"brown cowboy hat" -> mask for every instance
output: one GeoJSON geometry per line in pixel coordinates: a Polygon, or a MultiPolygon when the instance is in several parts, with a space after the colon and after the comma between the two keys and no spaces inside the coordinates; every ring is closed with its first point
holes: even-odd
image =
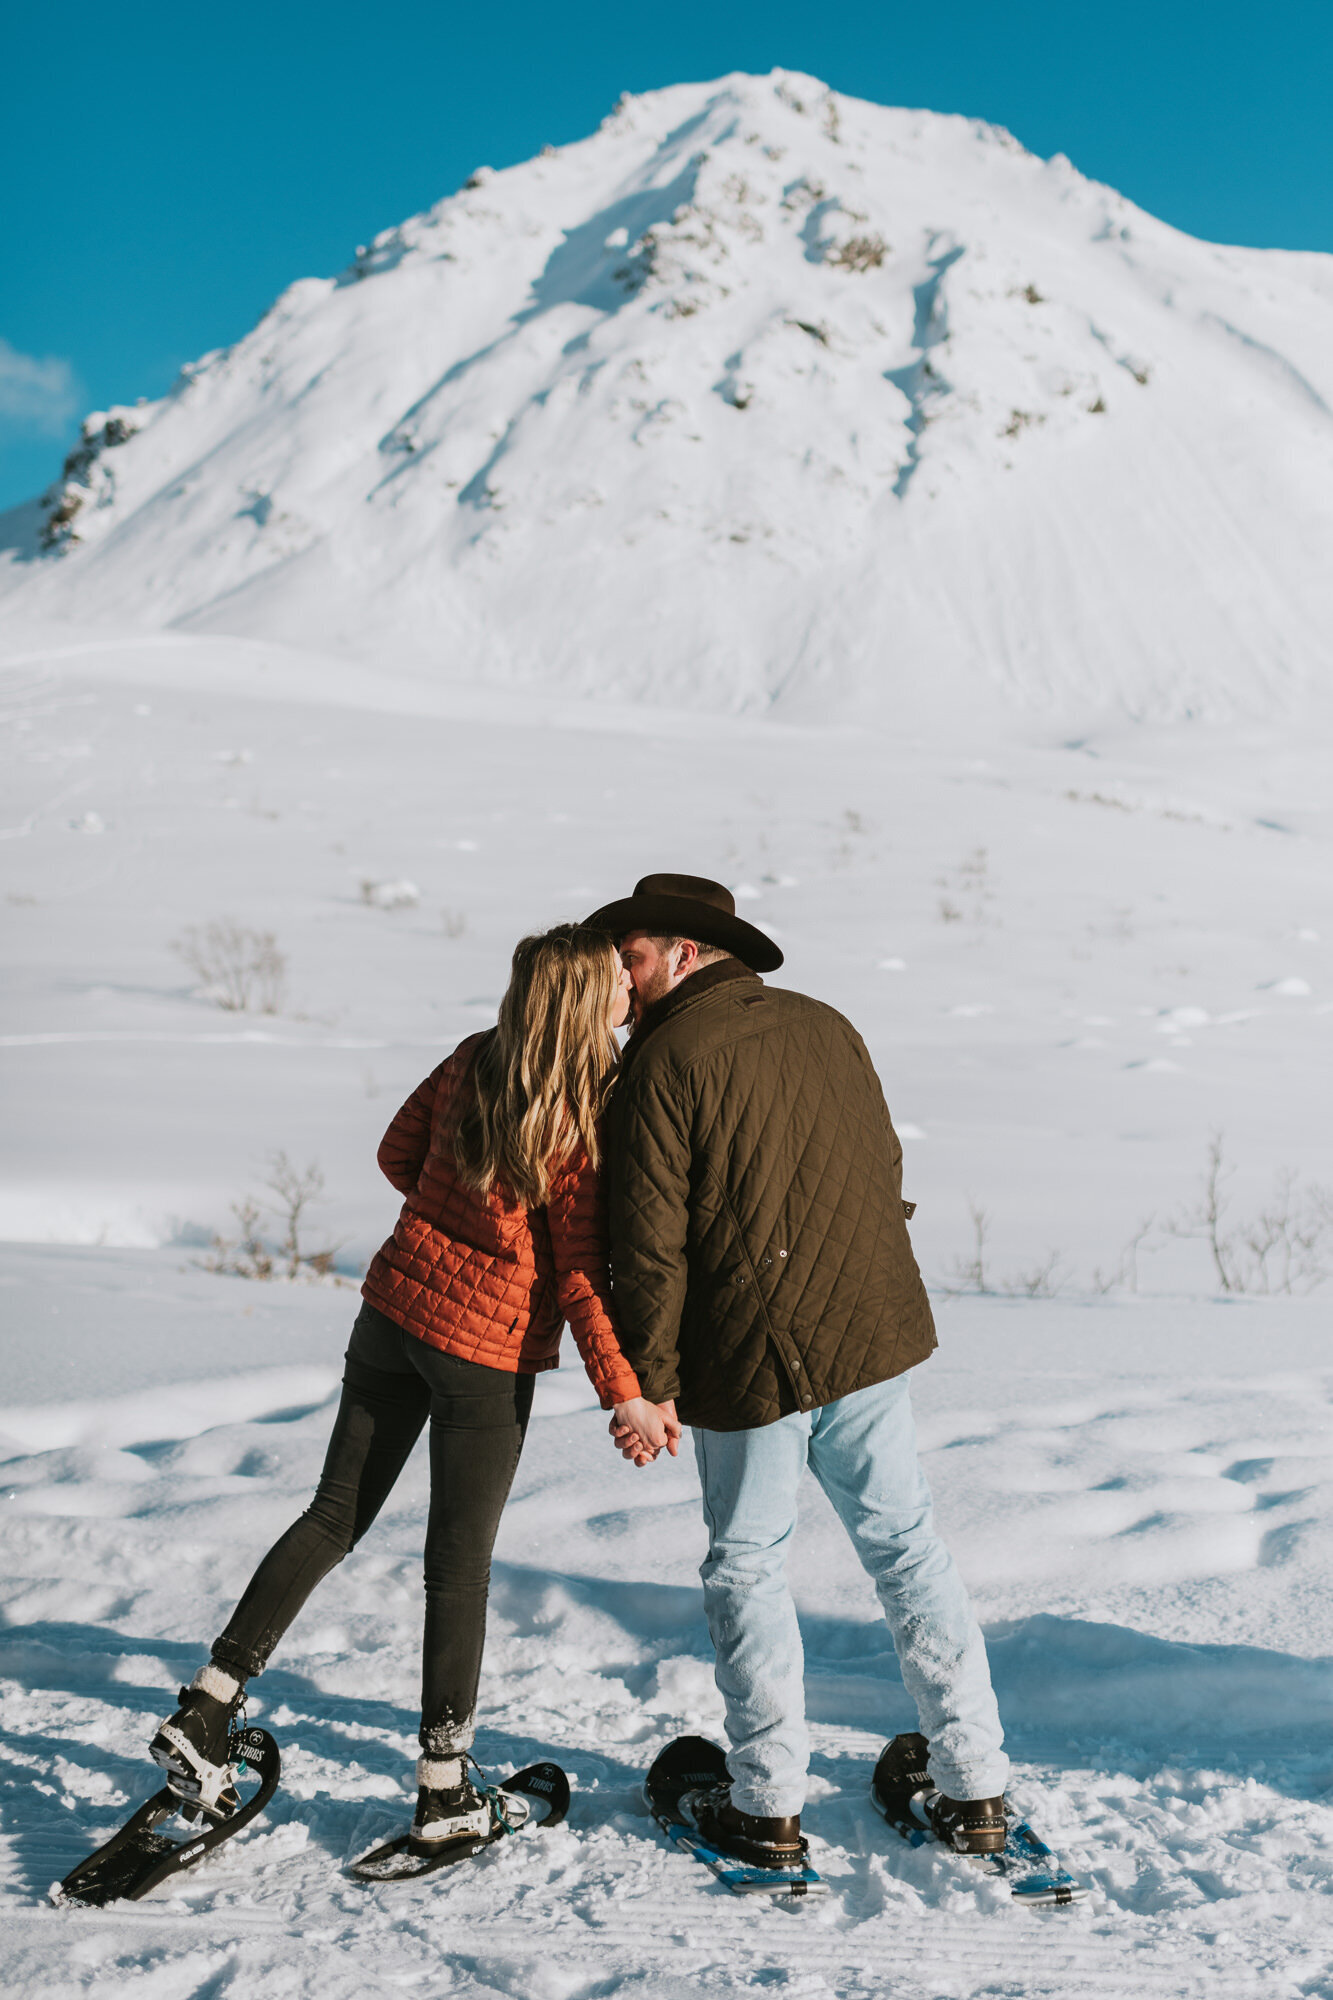
{"type": "Polygon", "coordinates": [[[585,921],[592,927],[606,931],[619,940],[633,931],[686,938],[723,948],[756,973],[772,972],[783,964],[783,953],[765,933],[736,916],[733,894],[718,882],[686,875],[663,873],[646,876],[636,884],[633,895],[601,907],[585,921]]]}

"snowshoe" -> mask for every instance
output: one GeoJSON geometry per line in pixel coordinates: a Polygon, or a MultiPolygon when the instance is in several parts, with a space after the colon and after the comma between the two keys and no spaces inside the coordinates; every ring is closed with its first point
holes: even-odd
{"type": "Polygon", "coordinates": [[[871,1785],[872,1801],[887,1821],[912,1847],[939,1841],[983,1873],[1007,1880],[1013,1898],[1029,1906],[1068,1906],[1085,1898],[1089,1888],[1069,1873],[1043,1841],[1000,1800],[957,1802],[942,1797],[927,1773],[928,1742],[922,1734],[910,1733],[894,1737],[880,1756],[871,1785]]]}
{"type": "Polygon", "coordinates": [[[349,1865],[348,1872],[355,1880],[370,1884],[410,1881],[466,1860],[530,1822],[536,1827],[552,1827],[563,1821],[570,1804],[570,1790],[566,1773],[555,1763],[542,1762],[518,1772],[499,1785],[477,1788],[466,1782],[458,1788],[422,1788],[412,1829],[368,1851],[349,1865]],[[455,1791],[477,1801],[475,1807],[464,1798],[454,1799],[455,1791]],[[462,1831],[446,1830],[463,1822],[462,1831]]]}
{"type": "Polygon", "coordinates": [[[698,1737],[683,1737],[669,1744],[654,1762],[644,1783],[644,1797],[660,1829],[678,1846],[708,1867],[735,1894],[764,1894],[781,1898],[821,1895],[827,1887],[806,1859],[807,1848],[796,1823],[794,1840],[791,1822],[774,1822],[743,1814],[731,1806],[725,1754],[718,1745],[698,1737]]]}
{"type": "Polygon", "coordinates": [[[197,1804],[187,1804],[170,1786],[163,1789],[146,1802],[117,1833],[51,1889],[49,1898],[58,1905],[100,1906],[119,1899],[138,1900],[164,1880],[196,1862],[232,1838],[263,1811],[277,1787],[281,1766],[278,1746],[268,1731],[250,1726],[231,1737],[233,1758],[214,1806],[206,1810],[207,1823],[201,1831],[198,1821],[205,1811],[197,1804]],[[182,1826],[179,1837],[163,1829],[174,1816],[182,1826]],[[220,1800],[229,1794],[237,1803],[227,1812],[220,1811],[220,1800]]]}

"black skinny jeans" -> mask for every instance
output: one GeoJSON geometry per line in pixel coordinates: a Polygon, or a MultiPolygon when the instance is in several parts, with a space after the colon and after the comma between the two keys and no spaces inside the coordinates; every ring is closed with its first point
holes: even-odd
{"type": "Polygon", "coordinates": [[[483,1648],[492,1546],[522,1449],[535,1380],[447,1354],[408,1333],[369,1304],[362,1304],[347,1351],[342,1396],[320,1481],[310,1506],[265,1556],[211,1653],[215,1662],[244,1679],[261,1672],[276,1644],[319,1582],[361,1539],[381,1508],[429,1418],[431,1495],[425,1547],[425,1610],[421,1742],[428,1754],[447,1755],[470,1748],[483,1648]]]}

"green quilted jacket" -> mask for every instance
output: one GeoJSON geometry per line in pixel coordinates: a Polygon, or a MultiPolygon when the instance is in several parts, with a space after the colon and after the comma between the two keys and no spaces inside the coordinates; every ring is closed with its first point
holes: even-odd
{"type": "Polygon", "coordinates": [[[874,1068],[859,1035],[836,1010],[805,996],[768,986],[732,959],[701,968],[648,1011],[632,1039],[607,1112],[605,1180],[609,1199],[613,1292],[622,1348],[650,1401],[675,1400],[683,1423],[722,1431],[755,1428],[898,1375],[927,1357],[936,1344],[930,1307],[909,1240],[901,1191],[901,1151],[874,1068]]]}

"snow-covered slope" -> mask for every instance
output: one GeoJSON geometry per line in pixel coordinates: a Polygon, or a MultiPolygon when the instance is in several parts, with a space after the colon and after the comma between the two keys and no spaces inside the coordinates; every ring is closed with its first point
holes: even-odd
{"type": "Polygon", "coordinates": [[[932,717],[997,689],[1068,713],[1112,705],[1138,716],[1270,712],[1307,679],[1326,680],[1333,601],[1333,258],[1219,248],[1191,240],[993,126],[836,98],[811,78],[778,73],[674,88],[623,101],[593,137],[496,175],[480,170],[456,196],[377,239],[340,278],[295,283],[242,343],[192,366],[163,402],[97,414],[46,510],[46,552],[0,559],[0,586],[29,617],[106,618],[297,642],[464,679],[714,707],[932,717]]]}
{"type": "Polygon", "coordinates": [[[456,689],[268,641],[32,626],[0,637],[0,1352],[0,1918],[7,1994],[33,2000],[387,2000],[403,1991],[466,2000],[942,2000],[1321,2000],[1333,1951],[1328,1297],[1214,1296],[1208,1250],[1163,1226],[1197,1195],[1210,1130],[1225,1133],[1229,1232],[1280,1206],[1283,1168],[1327,1183],[1333,1076],[1329,729],[1105,726],[1080,744],[963,712],[931,743],[893,729],[824,727],[456,689]],[[569,1826],[401,1892],[365,1893],[339,1870],[406,1809],[415,1729],[425,1457],[419,1451],[371,1534],[312,1600],[255,1690],[255,1711],[282,1740],[285,1782],[262,1824],[174,1888],[108,1912],[49,1910],[44,1892],[156,1782],[144,1744],[264,1549],[306,1502],[319,1465],[356,1290],[241,1282],[195,1264],[281,1150],[328,1181],[308,1238],[354,1272],[391,1226],[399,1199],[374,1166],[393,1109],[457,1040],[492,1021],[514,939],[529,926],[585,912],[654,866],[721,875],[788,955],[777,980],[833,1002],[864,1031],[904,1137],[915,1244],[939,1305],[941,1349],[912,1384],[940,1518],[986,1625],[1016,1768],[1013,1790],[1095,1887],[1080,1909],[1024,1914],[943,1856],[895,1847],[867,1805],[866,1780],[883,1737],[912,1720],[868,1584],[816,1487],[805,1492],[791,1571],[805,1625],[815,1764],[807,1823],[832,1890],[823,1904],[755,1910],[656,1838],[637,1793],[644,1766],[669,1735],[720,1726],[696,1573],[704,1537],[690,1455],[639,1475],[615,1456],[576,1365],[545,1379],[497,1552],[478,1753],[491,1773],[554,1754],[577,1783],[569,1826]],[[221,1011],[172,943],[229,914],[288,956],[288,995],[274,1015],[221,1011]],[[969,1202],[987,1215],[988,1297],[944,1296],[976,1249],[969,1202]],[[419,900],[376,900],[372,889],[407,878],[419,900]]]}

